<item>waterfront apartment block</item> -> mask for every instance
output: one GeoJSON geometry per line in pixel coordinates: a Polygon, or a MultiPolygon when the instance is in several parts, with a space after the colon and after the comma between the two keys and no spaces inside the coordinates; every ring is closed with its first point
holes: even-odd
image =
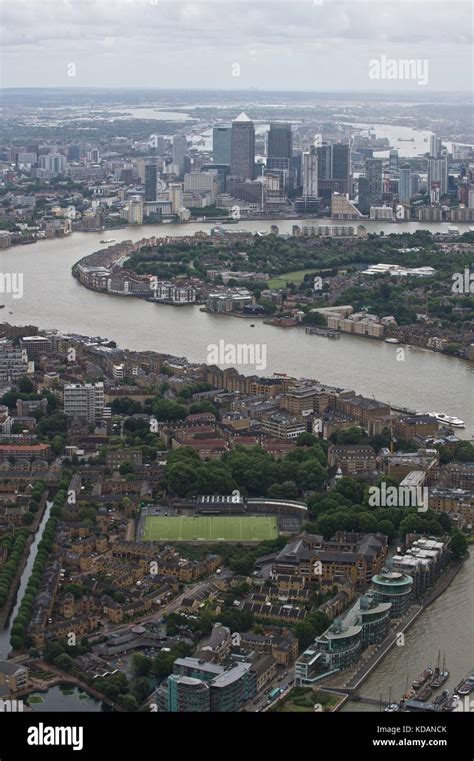
{"type": "Polygon", "coordinates": [[[372,579],[372,589],[374,600],[381,603],[391,603],[390,616],[394,618],[402,618],[406,612],[411,602],[413,589],[413,578],[407,574],[401,572],[385,569],[379,574],[375,575],[372,579]]]}
{"type": "Polygon", "coordinates": [[[390,614],[391,604],[387,602],[379,602],[371,593],[358,599],[355,605],[341,618],[335,619],[327,630],[315,640],[313,644],[298,657],[295,666],[295,679],[297,686],[310,686],[326,675],[352,667],[358,662],[361,652],[367,647],[381,642],[388,632],[390,624],[390,614]]]}

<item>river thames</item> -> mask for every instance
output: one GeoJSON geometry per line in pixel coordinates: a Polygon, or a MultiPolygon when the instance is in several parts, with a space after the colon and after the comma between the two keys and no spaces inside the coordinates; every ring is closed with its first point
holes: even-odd
{"type": "MultiPolygon", "coordinates": [[[[283,329],[255,320],[255,328],[250,329],[250,320],[201,312],[199,306],[179,307],[153,304],[139,299],[101,294],[87,290],[71,276],[71,266],[82,257],[104,247],[99,241],[106,235],[119,241],[144,237],[192,235],[195,231],[209,231],[212,225],[203,223],[161,225],[126,228],[105,233],[76,233],[66,238],[41,241],[35,244],[0,251],[1,272],[23,273],[24,297],[16,300],[9,294],[1,294],[0,299],[5,305],[3,319],[15,325],[29,324],[92,336],[100,335],[116,341],[121,348],[158,351],[186,357],[191,361],[208,362],[209,346],[223,341],[234,344],[251,342],[266,345],[266,369],[256,371],[255,367],[239,365],[238,369],[245,374],[271,375],[275,372],[317,379],[322,382],[350,388],[364,395],[424,412],[436,411],[462,418],[466,423],[466,428],[457,432],[468,439],[474,435],[474,406],[472,402],[474,363],[417,348],[406,347],[402,360],[398,346],[367,338],[341,335],[340,340],[332,341],[324,337],[307,335],[303,328],[283,329]]],[[[421,226],[417,223],[389,224],[366,222],[369,232],[413,232],[421,226]]],[[[239,223],[240,227],[248,231],[269,230],[271,221],[248,221],[239,223]]],[[[280,232],[290,232],[295,220],[278,221],[280,232]]],[[[422,226],[435,232],[448,227],[443,223],[422,226]]],[[[297,220],[298,224],[305,224],[306,220],[297,220]]]]}

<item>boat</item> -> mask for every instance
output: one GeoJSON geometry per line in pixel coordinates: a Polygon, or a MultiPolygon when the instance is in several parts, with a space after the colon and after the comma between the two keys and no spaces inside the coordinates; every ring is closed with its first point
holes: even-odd
{"type": "Polygon", "coordinates": [[[423,672],[418,678],[413,681],[412,686],[415,689],[420,689],[433,674],[433,670],[430,668],[426,668],[423,672]]]}
{"type": "Polygon", "coordinates": [[[113,238],[109,239],[106,239],[100,240],[100,243],[104,244],[111,243],[115,242],[117,240],[113,238]]]}
{"type": "Polygon", "coordinates": [[[441,670],[440,666],[440,651],[438,654],[438,662],[434,672],[433,680],[432,678],[431,683],[432,688],[438,688],[442,686],[447,680],[449,676],[449,671],[445,667],[445,653],[443,656],[443,665],[441,670]]]}
{"type": "Polygon", "coordinates": [[[446,702],[450,694],[449,690],[445,689],[441,694],[434,698],[433,703],[435,705],[441,705],[446,702]]]}
{"type": "Polygon", "coordinates": [[[400,707],[398,703],[390,703],[384,710],[384,712],[398,712],[398,711],[400,707]]]}
{"type": "Polygon", "coordinates": [[[255,324],[250,324],[250,327],[253,328],[255,327],[255,324]]]}
{"type": "Polygon", "coordinates": [[[0,309],[6,308],[5,307],[5,306],[3,303],[1,306],[0,304],[0,309]]]}
{"type": "Polygon", "coordinates": [[[443,704],[442,709],[442,711],[446,712],[455,710],[459,702],[459,698],[458,695],[454,694],[443,704]]]}
{"type": "Polygon", "coordinates": [[[449,426],[461,428],[465,428],[465,422],[457,417],[445,415],[446,414],[436,412],[427,413],[433,417],[435,417],[438,422],[443,423],[449,426]]]}
{"type": "Polygon", "coordinates": [[[474,672],[468,676],[466,680],[464,680],[458,688],[457,691],[459,695],[469,695],[474,689],[474,672]]]}
{"type": "Polygon", "coordinates": [[[386,338],[385,341],[386,343],[395,344],[399,344],[399,340],[395,338],[386,338]]]}
{"type": "Polygon", "coordinates": [[[432,690],[431,685],[428,680],[419,690],[417,690],[416,696],[416,700],[420,702],[424,702],[428,699],[431,694],[432,690]]]}

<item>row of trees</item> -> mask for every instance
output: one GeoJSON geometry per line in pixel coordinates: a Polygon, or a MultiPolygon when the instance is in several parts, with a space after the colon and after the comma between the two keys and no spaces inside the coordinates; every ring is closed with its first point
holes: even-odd
{"type": "Polygon", "coordinates": [[[297,447],[286,456],[278,460],[260,447],[245,448],[237,446],[231,451],[225,453],[220,461],[202,462],[193,448],[183,447],[169,452],[166,475],[167,486],[174,493],[182,497],[197,494],[230,494],[235,488],[250,496],[266,496],[286,498],[296,497],[304,491],[320,489],[328,479],[326,465],[327,457],[324,445],[318,442],[308,447],[297,447]]]}
{"type": "Polygon", "coordinates": [[[31,641],[27,634],[28,627],[34,607],[35,599],[41,586],[43,576],[53,544],[55,531],[57,523],[57,519],[66,500],[70,474],[65,471],[60,482],[58,491],[56,495],[38,547],[37,554],[33,565],[31,574],[16,617],[12,625],[10,641],[13,650],[18,650],[31,645],[31,641]]]}

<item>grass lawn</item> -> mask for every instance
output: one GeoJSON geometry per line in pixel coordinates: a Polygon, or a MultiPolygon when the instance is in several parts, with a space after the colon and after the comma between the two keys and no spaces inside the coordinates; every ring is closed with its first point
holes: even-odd
{"type": "Polygon", "coordinates": [[[174,516],[167,517],[156,516],[146,516],[143,532],[143,541],[204,541],[259,542],[278,537],[277,517],[267,516],[174,516]]]}
{"type": "Polygon", "coordinates": [[[315,705],[318,704],[321,706],[322,712],[330,710],[340,700],[339,696],[333,695],[308,688],[300,688],[296,687],[290,692],[288,696],[278,703],[275,707],[275,712],[315,712],[315,705]]]}
{"type": "Polygon", "coordinates": [[[271,289],[277,288],[281,288],[285,287],[287,282],[291,282],[298,284],[302,282],[306,274],[314,273],[317,269],[317,268],[313,269],[307,269],[289,272],[274,277],[267,281],[267,287],[271,289]]]}

